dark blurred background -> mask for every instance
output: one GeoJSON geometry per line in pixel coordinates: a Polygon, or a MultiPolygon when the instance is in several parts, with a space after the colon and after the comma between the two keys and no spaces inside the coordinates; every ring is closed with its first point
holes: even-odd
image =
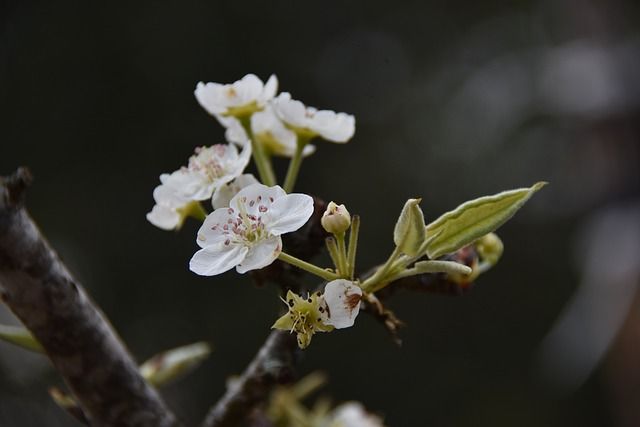
{"type": "MultiPolygon", "coordinates": [[[[139,361],[165,349],[205,338],[216,347],[211,359],[196,373],[162,392],[181,418],[194,425],[223,391],[227,377],[243,369],[267,334],[281,307],[274,288],[255,289],[248,277],[230,273],[213,278],[196,277],[186,266],[195,249],[196,222],[189,222],[180,233],[163,232],[145,221],[159,175],[183,165],[195,146],[224,142],[222,128],[196,104],[193,91],[198,81],[231,82],[252,71],[264,79],[277,73],[281,88],[310,105],[355,114],[356,138],[344,146],[319,141],[317,153],[305,161],[297,189],[346,204],[351,212],[363,215],[359,263],[363,269],[383,260],[392,248],[392,227],[406,198],[421,196],[428,220],[468,199],[545,180],[552,182],[499,232],[507,249],[498,267],[480,278],[473,292],[462,297],[400,293],[389,304],[409,326],[402,332],[404,347],[396,348],[378,323],[362,314],[355,328],[315,338],[300,365],[301,373],[322,369],[331,377],[325,392],[338,401],[355,399],[384,415],[389,426],[640,426],[640,297],[636,294],[640,275],[640,3],[633,1],[547,1],[353,2],[323,1],[232,2],[178,1],[96,2],[3,0],[0,4],[0,174],[8,174],[21,164],[29,166],[37,178],[27,197],[30,211],[56,249],[113,322],[139,361]]],[[[71,426],[75,423],[48,399],[47,386],[61,383],[45,359],[0,343],[0,426],[71,426]]],[[[0,322],[16,321],[0,306],[0,322]]],[[[283,178],[286,162],[278,162],[278,173],[283,178]]]]}

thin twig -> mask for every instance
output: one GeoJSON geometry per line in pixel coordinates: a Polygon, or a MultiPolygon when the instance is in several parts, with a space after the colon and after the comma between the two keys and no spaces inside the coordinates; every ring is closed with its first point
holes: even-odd
{"type": "Polygon", "coordinates": [[[176,426],[177,422],[156,391],[143,380],[134,361],[102,313],[92,302],[81,286],[72,276],[42,235],[24,207],[24,193],[32,179],[27,169],[21,168],[11,176],[0,180],[0,294],[3,300],[38,340],[57,369],[79,401],[91,426],[132,426],[141,427],[176,426]]]}

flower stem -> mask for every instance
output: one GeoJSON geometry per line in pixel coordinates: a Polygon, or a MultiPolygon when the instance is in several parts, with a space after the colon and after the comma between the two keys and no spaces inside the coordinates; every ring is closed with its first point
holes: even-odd
{"type": "Polygon", "coordinates": [[[349,271],[347,259],[347,254],[345,240],[345,232],[339,233],[334,234],[337,242],[338,253],[339,271],[340,276],[346,278],[348,277],[349,271]]]}
{"type": "Polygon", "coordinates": [[[359,233],[360,219],[359,215],[354,215],[352,218],[349,240],[349,245],[347,255],[348,275],[350,279],[354,279],[355,267],[355,260],[357,248],[359,233]]]}
{"type": "Polygon", "coordinates": [[[277,184],[270,158],[265,152],[262,145],[258,143],[255,139],[251,129],[250,119],[250,115],[243,117],[239,119],[250,141],[252,150],[252,155],[258,171],[261,180],[264,185],[273,186],[277,184]]]}
{"type": "Polygon", "coordinates": [[[289,164],[289,165],[283,188],[285,192],[290,193],[293,189],[295,185],[300,168],[303,158],[303,152],[305,147],[309,142],[309,137],[297,135],[297,140],[296,149],[294,155],[289,164]]]}
{"type": "Polygon", "coordinates": [[[326,245],[328,252],[336,270],[337,271],[339,271],[339,253],[336,241],[334,237],[327,237],[325,240],[326,245]]]}
{"type": "Polygon", "coordinates": [[[340,276],[327,270],[314,265],[295,257],[285,253],[281,252],[277,258],[282,261],[297,267],[310,273],[329,281],[337,279],[340,276]]]}
{"type": "Polygon", "coordinates": [[[201,221],[205,220],[208,214],[204,207],[202,206],[201,202],[197,202],[195,201],[191,203],[189,208],[188,215],[192,217],[201,221]]]}

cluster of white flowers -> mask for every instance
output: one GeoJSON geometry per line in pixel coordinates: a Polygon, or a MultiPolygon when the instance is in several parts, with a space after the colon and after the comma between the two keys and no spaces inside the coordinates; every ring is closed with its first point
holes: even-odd
{"type": "Polygon", "coordinates": [[[147,219],[153,224],[160,228],[168,230],[180,228],[186,216],[190,215],[197,202],[211,198],[215,190],[232,181],[242,174],[250,159],[252,147],[248,146],[239,154],[235,145],[218,144],[210,147],[197,147],[195,153],[189,160],[187,166],[181,168],[170,174],[164,174],[160,176],[161,185],[154,190],[154,199],[156,203],[151,212],[147,214],[147,219]]]}
{"type": "MultiPolygon", "coordinates": [[[[204,220],[195,240],[200,247],[189,262],[190,269],[197,274],[208,276],[218,275],[234,268],[240,273],[263,268],[274,262],[282,253],[282,235],[299,229],[309,220],[314,210],[313,198],[304,194],[287,194],[279,185],[264,185],[268,180],[264,174],[264,154],[269,162],[272,155],[292,158],[290,168],[296,173],[288,174],[284,184],[294,182],[301,158],[314,153],[315,147],[308,142],[316,136],[339,144],[347,142],[355,133],[355,119],[351,115],[308,107],[285,92],[277,96],[278,80],[274,74],[265,83],[252,73],[231,84],[198,83],[194,92],[198,103],[224,127],[228,144],[219,144],[208,147],[198,147],[185,166],[169,174],[162,174],[153,195],[156,204],[146,217],[153,225],[166,230],[179,229],[188,215],[204,220]],[[264,183],[260,183],[253,175],[244,173],[252,154],[264,183]],[[208,214],[202,203],[210,199],[214,211],[208,214]]],[[[322,293],[304,299],[291,293],[287,296],[289,311],[273,327],[297,332],[300,346],[305,348],[315,331],[328,331],[352,326],[359,310],[362,290],[355,282],[340,279],[329,282],[322,293]]],[[[302,268],[306,265],[324,271],[287,255],[289,261],[302,268]]]]}
{"type": "MultiPolygon", "coordinates": [[[[240,121],[249,116],[251,131],[257,143],[261,144],[268,153],[279,156],[292,157],[295,151],[298,137],[309,138],[319,136],[329,141],[340,143],[345,143],[353,137],[355,130],[355,119],[352,115],[325,110],[318,110],[312,107],[306,107],[302,102],[291,99],[291,95],[285,91],[275,98],[279,82],[273,74],[265,84],[253,74],[249,74],[232,84],[205,83],[201,82],[196,87],[195,96],[202,107],[217,119],[226,129],[226,138],[230,142],[244,147],[250,139],[240,121]]],[[[314,146],[306,146],[303,155],[310,155],[315,151],[314,146]]]]}
{"type": "MultiPolygon", "coordinates": [[[[258,181],[250,174],[242,175],[252,155],[250,137],[270,155],[293,157],[296,151],[298,139],[302,137],[319,136],[334,142],[347,142],[355,133],[355,119],[351,115],[329,111],[318,111],[311,107],[305,107],[301,102],[292,100],[288,93],[282,93],[276,98],[278,87],[277,77],[273,74],[266,83],[253,74],[248,74],[232,84],[198,83],[194,93],[199,104],[210,114],[216,118],[225,129],[225,136],[230,145],[222,144],[197,148],[187,165],[170,174],[160,175],[161,185],[154,190],[155,207],[146,216],[151,223],[165,230],[179,229],[187,216],[199,216],[202,208],[197,202],[211,198],[214,209],[227,206],[234,194],[244,187],[258,181]],[[241,122],[248,119],[252,135],[248,135],[241,122]],[[236,146],[242,148],[239,154],[236,146]]],[[[306,157],[315,151],[314,145],[305,145],[302,155],[306,157]]]]}

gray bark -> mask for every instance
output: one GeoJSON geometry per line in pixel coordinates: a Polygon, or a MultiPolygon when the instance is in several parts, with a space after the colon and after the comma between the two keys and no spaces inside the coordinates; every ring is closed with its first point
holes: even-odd
{"type": "Polygon", "coordinates": [[[82,287],[72,276],[42,235],[24,207],[24,193],[31,180],[30,172],[21,168],[11,176],[0,180],[0,294],[3,300],[43,346],[48,356],[79,402],[92,426],[176,426],[177,422],[154,388],[148,385],[139,374],[137,365],[102,313],[92,302],[82,287]]]}
{"type": "Polygon", "coordinates": [[[231,427],[240,426],[257,404],[266,400],[275,385],[292,381],[297,349],[296,335],[283,331],[272,331],[254,359],[246,369],[242,376],[231,384],[222,398],[212,407],[201,427],[231,427]]]}

